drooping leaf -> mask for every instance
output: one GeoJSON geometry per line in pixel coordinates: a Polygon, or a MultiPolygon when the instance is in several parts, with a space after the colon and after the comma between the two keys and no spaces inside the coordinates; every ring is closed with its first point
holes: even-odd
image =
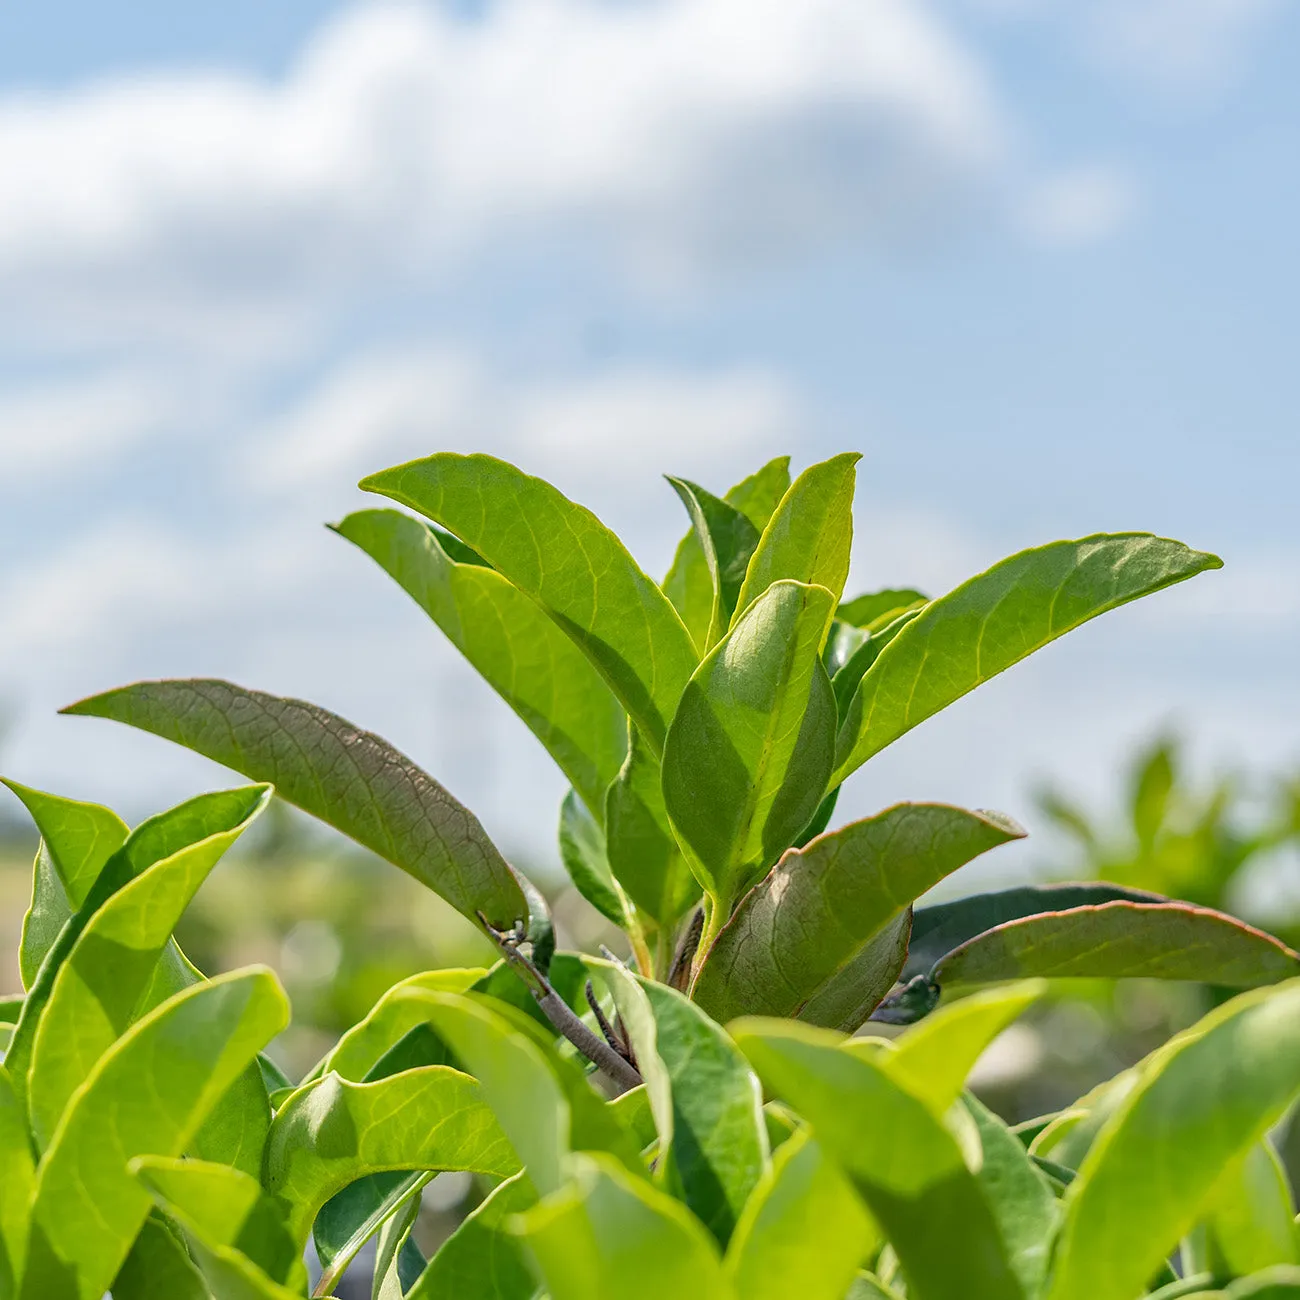
{"type": "Polygon", "coordinates": [[[967,1167],[961,1144],[936,1112],[896,1081],[881,1061],[841,1050],[837,1036],[796,1022],[744,1018],[731,1026],[732,1035],[756,1068],[766,1088],[786,1101],[809,1123],[818,1142],[852,1180],[901,1261],[913,1300],[964,1300],[976,1294],[983,1300],[1022,1300],[1023,1294],[985,1195],[967,1167]]]}
{"type": "Polygon", "coordinates": [[[112,1285],[112,1300],[155,1300],[164,1296],[169,1300],[210,1300],[211,1294],[203,1276],[193,1262],[181,1236],[155,1211],[147,1217],[112,1285]]]}
{"type": "Polygon", "coordinates": [[[1148,534],[1099,535],[1051,544],[1015,554],[928,605],[891,643],[861,681],[842,727],[837,751],[835,781],[839,781],[914,726],[1042,646],[1098,615],[1222,564],[1218,558],[1148,534]]]}
{"type": "Polygon", "coordinates": [[[492,925],[507,930],[527,914],[517,881],[475,816],[427,774],[387,742],[312,704],[256,692],[216,680],[142,682],[84,700],[62,712],[110,718],[163,736],[256,780],[273,783],[281,797],[323,820],[415,877],[476,923],[481,910],[492,925]]]}
{"type": "Polygon", "coordinates": [[[1216,1274],[1243,1277],[1276,1265],[1300,1265],[1295,1220],[1295,1207],[1287,1175],[1275,1150],[1267,1140],[1252,1147],[1223,1172],[1212,1194],[1206,1224],[1206,1236],[1216,1274]]]}
{"type": "Polygon", "coordinates": [[[724,1272],[713,1240],[681,1203],[631,1175],[608,1156],[576,1155],[570,1183],[516,1221],[545,1281],[550,1300],[664,1300],[738,1300],[724,1272]]]}
{"type": "MultiPolygon", "coordinates": [[[[662,585],[662,589],[680,615],[696,647],[705,645],[713,613],[714,587],[707,560],[697,530],[692,526],[677,547],[672,565],[662,585]]],[[[760,534],[790,485],[788,455],[771,461],[727,492],[724,501],[742,511],[760,534]]]]}
{"type": "Polygon", "coordinates": [[[1118,901],[1061,912],[1053,912],[1006,923],[971,940],[943,957],[931,975],[937,984],[970,984],[1034,976],[1108,978],[1136,977],[1200,981],[1227,987],[1248,988],[1300,975],[1300,956],[1276,939],[1225,914],[1185,904],[1118,901]]]}
{"type": "Polygon", "coordinates": [[[836,614],[836,619],[855,628],[873,632],[878,631],[894,621],[901,613],[927,603],[929,598],[917,590],[905,589],[886,589],[861,595],[841,603],[836,614]]]}
{"type": "Polygon", "coordinates": [[[1061,885],[1023,886],[980,894],[917,909],[914,914],[910,950],[902,977],[906,980],[929,971],[947,954],[979,935],[1005,923],[1025,917],[1118,901],[1167,902],[1162,896],[1106,883],[1071,883],[1061,885]]]}
{"type": "Polygon", "coordinates": [[[852,506],[859,453],[845,453],[808,468],[790,486],[764,529],[745,576],[732,621],[733,628],[751,604],[776,582],[787,580],[824,587],[832,593],[832,610],[841,597],[848,572],[852,538],[852,506]]]}
{"type": "Polygon", "coordinates": [[[398,501],[442,525],[471,546],[517,588],[538,603],[587,655],[631,716],[656,755],[661,751],[668,724],[697,659],[690,635],[669,600],[641,570],[616,536],[591,512],[569,500],[549,484],[490,456],[443,453],[389,469],[363,479],[360,487],[398,501]]]}
{"type": "Polygon", "coordinates": [[[669,929],[700,897],[701,888],[674,836],[664,801],[660,764],[637,733],[633,733],[627,761],[606,795],[606,854],[612,873],[635,904],[662,926],[669,929]]]}
{"type": "Polygon", "coordinates": [[[759,541],[760,531],[743,512],[690,481],[669,476],[668,480],[686,507],[703,553],[712,588],[712,599],[708,623],[703,639],[689,626],[698,653],[702,656],[720,639],[729,626],[751,557],[759,541]]]}
{"type": "Polygon", "coordinates": [[[1251,991],[1220,1007],[1156,1055],[1093,1144],[1064,1198],[1065,1220],[1055,1253],[1048,1300],[1131,1300],[1175,1244],[1200,1217],[1226,1165],[1253,1147],[1284,1113],[1300,1089],[1300,981],[1293,980],[1277,988],[1251,991]]]}
{"type": "Polygon", "coordinates": [[[24,803],[42,837],[34,869],[32,901],[24,920],[19,955],[21,977],[25,988],[30,988],[45,956],[68,917],[83,903],[90,888],[111,855],[124,843],[129,830],[113,811],[99,805],[69,800],[4,780],[9,789],[24,803]]]}
{"type": "Polygon", "coordinates": [[[398,582],[542,742],[596,818],[602,817],[604,792],[623,762],[627,745],[625,710],[583,653],[539,605],[498,572],[480,563],[457,562],[434,530],[419,520],[394,510],[368,510],[349,515],[334,529],[369,555],[398,582]]]}
{"type": "Polygon", "coordinates": [[[4,1175],[0,1180],[0,1296],[13,1296],[16,1280],[21,1276],[26,1247],[29,1204],[35,1181],[35,1164],[25,1114],[10,1082],[10,1077],[4,1066],[0,1064],[0,1167],[4,1175]]]}
{"type": "Polygon", "coordinates": [[[842,1300],[862,1263],[879,1237],[874,1225],[852,1185],[805,1130],[785,1142],[773,1158],[772,1166],[747,1203],[728,1248],[725,1263],[738,1295],[748,1300],[782,1300],[797,1295],[802,1300],[842,1300]]]}
{"type": "Polygon", "coordinates": [[[229,828],[210,835],[151,865],[121,888],[93,915],[57,972],[35,1034],[29,1071],[29,1117],[39,1149],[46,1148],[68,1101],[101,1056],[128,1027],[182,913],[214,865],[270,801],[271,787],[258,785],[230,795],[229,828]]]}
{"type": "Polygon", "coordinates": [[[630,926],[630,908],[627,898],[611,870],[608,859],[605,834],[601,825],[574,791],[570,791],[561,805],[559,836],[561,858],[575,887],[605,917],[625,929],[630,926]]]}
{"type": "Polygon", "coordinates": [[[663,762],[663,798],[679,840],[691,848],[693,868],[725,917],[734,899],[788,846],[811,819],[826,792],[835,724],[833,696],[819,654],[834,600],[825,588],[782,581],[768,587],[700,666],[687,687],[668,733],[663,762]]]}
{"type": "Polygon", "coordinates": [[[500,1125],[485,1102],[478,1082],[460,1071],[443,1065],[406,1071],[372,1083],[354,1083],[330,1074],[293,1094],[275,1115],[267,1142],[263,1176],[263,1187],[282,1205],[292,1236],[300,1248],[306,1244],[312,1222],[326,1201],[354,1181],[372,1173],[418,1169],[427,1171],[464,1170],[502,1178],[516,1172],[519,1163],[500,1125]]]}
{"type": "Polygon", "coordinates": [[[518,1238],[506,1228],[514,1216],[532,1208],[537,1202],[536,1192],[523,1172],[502,1182],[462,1222],[437,1251],[408,1293],[405,1300],[531,1300],[538,1288],[518,1238]]]}
{"type": "Polygon", "coordinates": [[[288,1004],[271,971],[257,968],[218,977],[182,992],[131,1027],[94,1066],[86,1082],[73,1099],[38,1170],[20,1298],[24,1300],[99,1300],[116,1275],[149,1211],[149,1197],[130,1174],[126,1163],[138,1155],[180,1156],[208,1110],[288,1020],[288,1004]]]}
{"type": "Polygon", "coordinates": [[[746,896],[710,951],[693,993],[707,1013],[724,1022],[743,1014],[790,1016],[849,1031],[856,1029],[897,979],[907,942],[905,919],[911,902],[959,867],[989,849],[1025,833],[1008,818],[941,805],[903,804],[815,839],[803,849],[788,852],[769,875],[746,896]],[[901,940],[891,936],[901,921],[901,940]]]}

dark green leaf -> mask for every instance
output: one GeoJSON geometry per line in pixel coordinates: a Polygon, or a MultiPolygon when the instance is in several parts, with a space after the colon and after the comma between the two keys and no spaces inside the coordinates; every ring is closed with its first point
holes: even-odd
{"type": "Polygon", "coordinates": [[[721,643],[706,658],[690,681],[668,734],[663,765],[664,800],[679,839],[692,850],[694,869],[725,918],[734,899],[789,845],[812,818],[825,793],[831,762],[835,722],[833,696],[819,654],[833,605],[831,593],[821,587],[783,581],[767,587],[721,643]]]}
{"type": "Polygon", "coordinates": [[[566,498],[551,485],[493,457],[443,453],[380,472],[361,481],[363,489],[385,495],[426,515],[468,543],[520,590],[537,602],[584,651],[630,714],[656,754],[661,751],[668,723],[697,660],[691,638],[672,604],[638,566],[616,536],[589,511],[566,498]]]}
{"type": "Polygon", "coordinates": [[[1118,901],[1061,912],[1053,912],[1009,922],[974,938],[948,954],[935,967],[931,976],[938,985],[982,983],[1031,976],[1103,978],[1135,977],[1201,981],[1228,987],[1246,988],[1274,982],[1300,974],[1300,957],[1274,938],[1223,913],[1179,903],[1141,903],[1118,901]]]}
{"type": "Polygon", "coordinates": [[[78,702],[63,712],[111,718],[173,740],[253,779],[272,783],[281,797],[328,823],[415,877],[476,923],[481,910],[496,927],[507,930],[527,914],[517,881],[475,816],[426,773],[381,738],[309,703],[274,696],[214,680],[140,682],[78,702]]]}
{"type": "Polygon", "coordinates": [[[409,1237],[419,1213],[420,1205],[418,1198],[413,1197],[401,1207],[400,1211],[387,1219],[380,1230],[377,1241],[372,1286],[372,1300],[402,1300],[407,1288],[405,1274],[407,1270],[406,1260],[411,1260],[411,1273],[409,1281],[413,1282],[424,1269],[424,1259],[409,1237]]]}
{"type": "Polygon", "coordinates": [[[335,529],[372,557],[398,582],[543,743],[594,815],[603,817],[603,793],[622,765],[627,745],[625,711],[585,655],[545,612],[501,574],[481,563],[457,562],[432,528],[420,521],[394,510],[369,510],[347,516],[335,529]]]}
{"type": "Polygon", "coordinates": [[[723,1022],[742,1014],[794,1016],[846,1030],[856,1029],[896,980],[907,940],[905,920],[910,902],[977,855],[1024,834],[1010,819],[941,805],[903,804],[815,839],[802,850],[790,851],[746,897],[719,936],[699,976],[693,995],[707,1012],[723,1022]],[[901,944],[890,927],[902,929],[901,944]]]}
{"type": "Polygon", "coordinates": [[[1012,556],[925,607],[891,643],[862,680],[841,731],[836,762],[837,782],[914,726],[1047,643],[1100,614],[1209,569],[1221,567],[1219,558],[1192,550],[1174,541],[1136,533],[1097,536],[1053,543],[1012,556]]]}
{"type": "Polygon", "coordinates": [[[330,1291],[363,1246],[381,1227],[406,1206],[418,1207],[421,1192],[434,1175],[427,1172],[386,1171],[369,1175],[350,1184],[330,1198],[321,1208],[312,1227],[312,1237],[322,1269],[323,1290],[330,1291]]]}
{"type": "Polygon", "coordinates": [[[210,1293],[202,1275],[192,1260],[181,1237],[155,1211],[147,1218],[111,1288],[113,1300],[192,1300],[209,1300],[210,1293]]]}
{"type": "Polygon", "coordinates": [[[570,791],[563,802],[560,817],[559,840],[561,858],[575,887],[606,918],[623,928],[630,927],[630,906],[611,870],[607,857],[605,832],[574,791],[570,791]]]}

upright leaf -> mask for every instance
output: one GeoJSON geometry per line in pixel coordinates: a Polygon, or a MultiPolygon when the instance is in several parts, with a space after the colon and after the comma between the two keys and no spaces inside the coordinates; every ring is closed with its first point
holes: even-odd
{"type": "Polygon", "coordinates": [[[83,700],[63,712],[111,718],[173,740],[255,780],[273,783],[281,797],[328,823],[415,877],[476,923],[481,910],[496,927],[506,930],[527,914],[522,892],[510,869],[474,815],[426,773],[381,738],[307,702],[277,697],[214,680],[143,682],[83,700]]]}
{"type": "Polygon", "coordinates": [[[928,603],[929,598],[922,593],[913,589],[885,589],[856,597],[840,604],[836,615],[836,619],[855,628],[871,632],[878,631],[894,621],[902,613],[928,603]]]}
{"type": "Polygon", "coordinates": [[[1024,834],[1009,818],[940,805],[904,804],[817,838],[801,850],[791,850],[745,898],[716,941],[695,985],[694,996],[707,1012],[723,1023],[743,1014],[798,1017],[833,1028],[856,1029],[895,982],[906,948],[905,929],[900,943],[888,943],[891,925],[906,917],[911,902],[968,861],[991,848],[1024,834]]]}
{"type": "Polygon", "coordinates": [[[1300,979],[1275,988],[1248,992],[1212,1012],[1190,1033],[1174,1041],[1153,1059],[1091,1148],[1063,1199],[1066,1217],[1056,1251],[1047,1300],[1131,1300],[1172,1247],[1200,1217],[1226,1164],[1241,1157],[1280,1119],[1300,1089],[1300,979]]]}
{"type": "Polygon", "coordinates": [[[712,599],[707,628],[702,638],[689,626],[697,651],[702,655],[712,648],[727,630],[752,555],[759,541],[760,532],[744,513],[690,481],[671,477],[667,479],[677,492],[687,510],[704,556],[712,588],[712,599]]]}
{"type": "Polygon", "coordinates": [[[893,640],[860,683],[840,732],[835,775],[836,783],[911,728],[1034,651],[1097,615],[1210,569],[1222,567],[1218,557],[1190,550],[1180,543],[1146,534],[1095,535],[1076,541],[1064,541],[1017,553],[926,606],[893,640]]]}
{"type": "Polygon", "coordinates": [[[790,487],[767,524],[748,567],[736,605],[733,628],[750,605],[777,581],[792,580],[829,589],[836,604],[842,594],[848,571],[852,538],[852,508],[858,453],[845,453],[805,470],[790,487]]]}
{"type": "Polygon", "coordinates": [[[660,753],[667,727],[697,659],[690,635],[669,600],[641,570],[615,535],[591,512],[567,499],[554,487],[490,456],[442,453],[364,478],[360,486],[413,508],[443,526],[471,546],[516,587],[537,602],[578,645],[609,684],[656,754],[660,753]]]}
{"type": "Polygon", "coordinates": [[[73,1100],[39,1168],[32,1204],[31,1226],[20,1300],[100,1300],[126,1257],[149,1210],[149,1198],[127,1170],[127,1162],[138,1155],[178,1156],[187,1147],[207,1111],[288,1020],[288,1005],[271,971],[254,969],[215,978],[177,995],[130,1028],[98,1062],[73,1100]]]}
{"type": "Polygon", "coordinates": [[[843,1300],[861,1264],[879,1238],[874,1225],[852,1185],[805,1130],[786,1141],[774,1157],[771,1169],[748,1200],[724,1260],[738,1295],[748,1300],[783,1300],[796,1295],[802,1300],[843,1300]]]}
{"type": "Polygon", "coordinates": [[[112,1300],[157,1300],[161,1296],[171,1300],[210,1300],[211,1294],[203,1276],[195,1265],[178,1231],[156,1212],[149,1215],[112,1284],[112,1300]]]}
{"type": "Polygon", "coordinates": [[[1212,1194],[1205,1230],[1216,1273],[1241,1277],[1277,1265],[1300,1265],[1294,1203],[1285,1168],[1267,1139],[1252,1147],[1221,1175],[1212,1194]]]}
{"type": "Polygon", "coordinates": [[[85,1079],[95,1063],[130,1024],[183,911],[218,860],[269,802],[271,788],[257,785],[239,793],[245,797],[231,802],[229,830],[215,832],[150,866],[114,894],[90,920],[56,974],[34,1038],[29,1076],[29,1116],[39,1148],[46,1147],[70,1097],[85,1079]]]}
{"type": "Polygon", "coordinates": [[[32,901],[24,920],[19,955],[21,977],[25,988],[31,988],[41,963],[67,918],[83,903],[90,888],[108,860],[127,838],[128,828],[114,812],[99,805],[75,801],[48,794],[5,780],[4,784],[24,803],[42,837],[35,864],[32,901]]]}
{"type": "Polygon", "coordinates": [[[562,802],[559,832],[560,856],[575,887],[605,917],[626,930],[632,922],[629,902],[610,867],[604,829],[572,789],[562,802]]]}
{"type": "Polygon", "coordinates": [[[21,1277],[25,1255],[30,1200],[35,1181],[35,1166],[26,1119],[22,1106],[11,1085],[8,1071],[0,1064],[0,1169],[4,1170],[0,1183],[0,1296],[8,1297],[14,1294],[16,1280],[21,1277]]]}
{"type": "Polygon", "coordinates": [[[617,774],[627,749],[625,710],[580,649],[541,608],[500,573],[484,565],[457,561],[434,530],[420,521],[394,510],[368,510],[349,515],[334,529],[377,561],[406,591],[542,742],[596,818],[602,818],[604,791],[617,774]]]}
{"type": "Polygon", "coordinates": [[[684,693],[665,745],[663,772],[664,801],[679,839],[691,849],[694,869],[725,919],[735,898],[794,840],[816,811],[825,791],[831,763],[835,722],[833,697],[819,654],[834,602],[826,588],[783,581],[769,587],[702,663],[684,693]]]}
{"type": "Polygon", "coordinates": [[[320,1209],[312,1226],[312,1239],[322,1270],[317,1293],[328,1293],[345,1273],[356,1256],[375,1233],[411,1208],[418,1211],[422,1191],[436,1175],[418,1170],[413,1172],[389,1171],[374,1173],[353,1182],[330,1198],[320,1209]]]}
{"type": "Polygon", "coordinates": [[[664,1300],[738,1300],[725,1276],[714,1243],[696,1219],[679,1202],[630,1175],[609,1157],[583,1155],[574,1157],[575,1175],[565,1188],[549,1197],[519,1219],[520,1230],[543,1277],[551,1300],[664,1300]]]}

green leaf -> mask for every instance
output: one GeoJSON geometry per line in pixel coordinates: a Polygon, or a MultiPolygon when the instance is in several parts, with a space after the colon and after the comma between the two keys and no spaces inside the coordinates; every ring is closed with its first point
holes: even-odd
{"type": "Polygon", "coordinates": [[[323,1271],[317,1293],[328,1293],[346,1272],[351,1262],[374,1234],[404,1214],[408,1206],[418,1211],[422,1189],[434,1178],[433,1173],[389,1171],[369,1175],[350,1184],[330,1198],[319,1211],[312,1228],[312,1238],[323,1271]]]}
{"type": "Polygon", "coordinates": [[[923,605],[902,612],[883,628],[861,637],[860,641],[844,659],[832,676],[832,689],[835,696],[838,717],[842,722],[850,713],[854,697],[862,679],[875,663],[883,651],[919,613],[923,605]]]}
{"type": "Polygon", "coordinates": [[[750,563],[735,608],[733,628],[751,604],[775,583],[786,579],[830,590],[833,605],[840,600],[848,571],[852,537],[852,508],[858,453],[844,453],[807,469],[790,486],[764,529],[750,563]]]}
{"type": "Polygon", "coordinates": [[[305,1289],[306,1269],[278,1206],[268,1197],[256,1179],[232,1168],[204,1161],[143,1156],[131,1161],[131,1169],[158,1205],[190,1235],[213,1254],[227,1249],[237,1252],[273,1281],[305,1289]]]}
{"type": "Polygon", "coordinates": [[[669,1077],[673,1109],[671,1144],[666,1154],[665,1181],[725,1247],[745,1204],[769,1162],[769,1146],[759,1083],[745,1058],[724,1032],[693,1003],[666,985],[643,979],[638,981],[649,1001],[657,1026],[655,1050],[669,1077]]]}
{"type": "Polygon", "coordinates": [[[403,1283],[404,1264],[413,1251],[419,1266],[416,1276],[423,1271],[423,1258],[410,1239],[410,1233],[418,1216],[420,1205],[418,1198],[413,1197],[404,1203],[399,1213],[393,1215],[382,1225],[377,1242],[372,1288],[372,1300],[402,1300],[406,1289],[403,1283]]]}
{"type": "Polygon", "coordinates": [[[691,638],[672,604],[637,565],[618,538],[591,512],[567,499],[554,487],[490,456],[443,453],[386,470],[362,480],[361,488],[390,497],[441,524],[477,550],[501,574],[544,609],[588,656],[657,754],[661,751],[667,726],[697,660],[691,638]]]}
{"type": "Polygon", "coordinates": [[[1278,940],[1223,913],[1179,903],[1142,903],[1118,901],[1061,912],[1053,912],[1009,922],[977,937],[943,957],[931,975],[940,986],[989,982],[1031,976],[1106,978],[1134,977],[1200,981],[1227,987],[1247,988],[1300,974],[1300,957],[1278,940]]]}
{"type": "Polygon", "coordinates": [[[1175,784],[1174,745],[1168,738],[1161,738],[1142,758],[1135,776],[1132,798],[1132,823],[1141,849],[1145,854],[1151,851],[1166,820],[1170,798],[1175,784]]]}
{"type": "Polygon", "coordinates": [[[607,855],[605,834],[600,824],[572,789],[566,796],[561,807],[559,838],[561,858],[575,887],[605,917],[621,927],[628,928],[631,920],[629,903],[610,868],[607,855]]]}
{"type": "Polygon", "coordinates": [[[908,905],[932,886],[981,853],[1025,834],[1014,822],[997,814],[972,812],[944,805],[902,804],[817,838],[803,849],[788,852],[769,875],[746,896],[710,951],[692,994],[706,1012],[723,1023],[743,1013],[795,1017],[847,1031],[857,1029],[896,980],[906,951],[908,905]]]}
{"type": "Polygon", "coordinates": [[[253,786],[227,794],[229,828],[210,835],[153,864],[121,888],[92,916],[57,973],[34,1037],[29,1075],[29,1117],[38,1148],[46,1148],[68,1101],[101,1056],[131,1023],[172,933],[186,907],[215,864],[271,800],[270,786],[253,786]]]}
{"type": "Polygon", "coordinates": [[[4,1067],[0,1065],[0,1168],[4,1169],[0,1183],[0,1296],[8,1297],[14,1294],[16,1279],[21,1276],[26,1247],[29,1205],[35,1182],[35,1164],[25,1114],[4,1067]]]}
{"type": "Polygon", "coordinates": [[[607,857],[611,872],[637,907],[668,929],[700,898],[701,888],[674,836],[664,801],[660,764],[637,733],[633,732],[628,757],[617,779],[608,789],[605,814],[607,857]]]}
{"type": "Polygon", "coordinates": [[[884,628],[904,612],[928,603],[929,597],[913,589],[886,589],[880,591],[864,594],[842,603],[836,613],[837,620],[859,629],[874,632],[884,628]]]}
{"type": "Polygon", "coordinates": [[[738,1295],[748,1300],[783,1300],[796,1295],[802,1300],[842,1300],[861,1264],[879,1239],[873,1223],[849,1181],[805,1130],[784,1143],[773,1159],[772,1166],[747,1203],[728,1248],[725,1263],[738,1295]]]}
{"type": "Polygon", "coordinates": [[[1221,1293],[1225,1300],[1297,1300],[1300,1296],[1300,1267],[1282,1265],[1271,1267],[1251,1277],[1238,1280],[1221,1293]]]}
{"type": "Polygon", "coordinates": [[[425,772],[381,738],[309,703],[269,695],[216,680],[142,682],[84,700],[62,712],[111,718],[173,740],[255,780],[273,783],[279,796],[328,823],[415,877],[476,923],[481,910],[492,925],[508,930],[527,913],[517,880],[474,815],[425,772]]]}
{"type": "Polygon", "coordinates": [[[33,1199],[31,1227],[20,1300],[100,1300],[124,1261],[149,1209],[149,1198],[128,1171],[126,1162],[139,1155],[179,1156],[193,1138],[205,1114],[273,1036],[288,1024],[288,1002],[270,970],[254,968],[218,977],[180,993],[130,1028],[97,1063],[72,1101],[39,1168],[33,1199]]]}
{"type": "Polygon", "coordinates": [[[394,510],[369,510],[349,515],[334,529],[377,561],[406,591],[533,732],[550,753],[594,815],[602,818],[604,791],[617,774],[627,749],[626,718],[622,706],[580,649],[540,607],[501,574],[481,563],[457,562],[434,530],[419,520],[394,510]]]}
{"type": "Polygon", "coordinates": [[[1212,1194],[1206,1226],[1211,1257],[1220,1275],[1245,1276],[1272,1266],[1300,1264],[1297,1248],[1294,1203],[1286,1173],[1273,1147],[1266,1141],[1256,1144],[1230,1166],[1220,1178],[1212,1194]]]}
{"type": "Polygon", "coordinates": [[[750,560],[759,542],[760,531],[743,512],[690,481],[669,476],[668,480],[686,507],[702,551],[712,587],[712,598],[708,623],[703,637],[688,625],[698,652],[702,655],[720,640],[729,626],[750,560]]]}
{"type": "Polygon", "coordinates": [[[1222,567],[1218,558],[1148,534],[1097,535],[1016,553],[927,606],[891,643],[862,680],[841,730],[834,780],[839,781],[914,726],[1041,647],[1097,615],[1205,571],[1222,567]]]}
{"type": "Polygon", "coordinates": [[[767,588],[693,675],[669,730],[663,762],[664,801],[679,840],[691,849],[694,869],[724,920],[735,898],[772,863],[810,821],[827,789],[835,722],[833,697],[819,655],[834,600],[825,588],[783,581],[767,588]]]}
{"type": "Polygon", "coordinates": [[[124,843],[129,830],[117,815],[101,805],[79,802],[43,793],[4,779],[9,789],[20,799],[32,817],[42,838],[35,863],[32,902],[24,919],[19,954],[20,970],[24,988],[30,988],[45,956],[65,922],[81,904],[110,856],[124,843]]]}
{"type": "Polygon", "coordinates": [[[1074,883],[1061,885],[1024,886],[970,896],[945,903],[917,909],[914,914],[909,957],[901,977],[905,980],[930,971],[944,956],[987,930],[1024,917],[1117,901],[1148,902],[1167,902],[1162,896],[1106,883],[1074,883]]]}
{"type": "Polygon", "coordinates": [[[317,1214],[330,1198],[354,1181],[373,1173],[414,1169],[430,1171],[465,1170],[501,1178],[517,1170],[517,1158],[474,1078],[448,1066],[432,1066],[406,1071],[372,1083],[354,1083],[330,1074],[293,1094],[276,1114],[267,1142],[262,1181],[268,1193],[282,1204],[295,1244],[304,1247],[317,1214]]]}
{"type": "Polygon", "coordinates": [[[1300,1087],[1300,980],[1276,988],[1249,992],[1216,1009],[1193,1029],[1157,1054],[1092,1146],[1064,1198],[1066,1217],[1056,1250],[1048,1300],[1132,1300],[1171,1248],[1200,1217],[1226,1165],[1244,1154],[1282,1117],[1300,1087]]]}
{"type": "Polygon", "coordinates": [[[608,1156],[577,1155],[573,1158],[574,1176],[567,1185],[516,1221],[545,1281],[550,1300],[658,1300],[738,1300],[725,1275],[713,1240],[684,1206],[644,1181],[634,1178],[608,1156]]]}
{"type": "Polygon", "coordinates": [[[168,1225],[156,1211],[148,1216],[127,1257],[112,1284],[112,1300],[157,1300],[161,1296],[171,1300],[210,1300],[210,1292],[179,1234],[168,1225]]]}
{"type": "Polygon", "coordinates": [[[506,1229],[513,1217],[532,1208],[537,1202],[536,1192],[523,1172],[501,1183],[482,1203],[476,1207],[443,1243],[407,1294],[406,1300],[532,1300],[538,1287],[518,1239],[506,1229]]]}
{"type": "Polygon", "coordinates": [[[836,1035],[794,1022],[744,1018],[730,1026],[737,1043],[753,1063],[768,1090],[789,1103],[809,1123],[818,1142],[851,1178],[901,1260],[912,1300],[1021,1300],[1023,1294],[985,1195],[965,1164],[962,1146],[937,1113],[894,1080],[883,1062],[841,1050],[836,1035]]]}
{"type": "MultiPolygon", "coordinates": [[[[696,647],[705,645],[712,618],[714,599],[714,585],[699,535],[693,526],[679,542],[671,568],[662,585],[662,589],[679,613],[696,647]]],[[[724,500],[741,511],[760,533],[790,486],[788,455],[770,462],[727,492],[724,500]]]]}

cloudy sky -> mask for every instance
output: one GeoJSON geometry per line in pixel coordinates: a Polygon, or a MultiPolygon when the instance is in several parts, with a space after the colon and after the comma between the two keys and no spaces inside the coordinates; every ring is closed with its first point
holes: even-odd
{"type": "Polygon", "coordinates": [[[1300,757],[1300,529],[1297,525],[1300,299],[1300,7],[1267,0],[498,0],[476,3],[47,0],[0,8],[0,694],[10,719],[2,763],[18,779],[143,814],[219,779],[214,769],[148,737],[53,711],[78,696],[141,676],[212,674],[317,700],[390,736],[472,805],[508,851],[549,854],[561,783],[531,739],[384,576],[320,526],[364,501],[352,485],[363,472],[436,449],[491,450],[549,477],[620,529],[648,570],[661,572],[685,520],[659,472],[685,473],[719,489],[784,450],[801,465],[847,447],[862,450],[853,587],[910,583],[938,592],[1015,548],[1097,530],[1148,528],[1223,554],[1227,568],[1080,631],[909,736],[856,777],[844,808],[862,813],[899,797],[937,797],[1029,815],[1027,789],[1049,773],[1099,793],[1134,739],[1173,719],[1195,740],[1204,764],[1300,757]]]}

